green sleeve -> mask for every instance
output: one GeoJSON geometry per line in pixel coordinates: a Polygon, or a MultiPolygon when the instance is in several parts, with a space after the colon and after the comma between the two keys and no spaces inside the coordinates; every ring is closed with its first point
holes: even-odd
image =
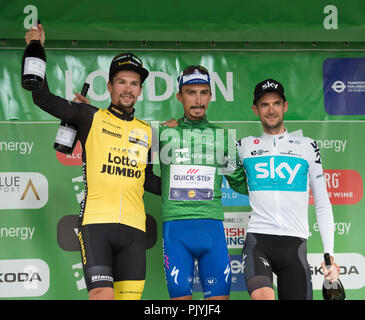
{"type": "Polygon", "coordinates": [[[248,190],[247,185],[246,176],[242,163],[240,162],[237,150],[236,151],[236,155],[235,159],[228,159],[227,166],[227,170],[228,168],[231,173],[233,170],[233,173],[227,174],[225,174],[225,178],[226,178],[231,188],[235,191],[242,194],[248,195],[248,190]]]}

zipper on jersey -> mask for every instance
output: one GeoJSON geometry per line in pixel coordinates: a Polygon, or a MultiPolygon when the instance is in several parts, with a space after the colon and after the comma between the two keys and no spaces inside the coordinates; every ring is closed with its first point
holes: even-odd
{"type": "MultiPolygon", "coordinates": [[[[281,196],[280,191],[273,191],[274,195],[274,200],[273,207],[274,205],[275,218],[277,225],[278,225],[280,229],[282,225],[282,221],[281,206],[281,196]]],[[[273,141],[273,155],[277,155],[279,154],[278,147],[278,141],[275,140],[277,140],[274,136],[273,141]]],[[[275,161],[274,164],[275,166],[275,161]]]]}
{"type": "MultiPolygon", "coordinates": [[[[119,222],[121,225],[122,211],[122,207],[123,193],[124,187],[122,182],[121,187],[120,204],[120,211],[119,218],[119,222]]],[[[127,125],[128,121],[127,120],[123,120],[125,121],[125,148],[127,148],[128,141],[127,132],[127,125]]]]}

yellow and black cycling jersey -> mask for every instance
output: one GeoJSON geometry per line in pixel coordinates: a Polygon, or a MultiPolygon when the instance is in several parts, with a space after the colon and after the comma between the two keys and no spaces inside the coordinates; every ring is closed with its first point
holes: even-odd
{"type": "Polygon", "coordinates": [[[52,94],[46,81],[44,87],[37,91],[33,91],[33,97],[34,103],[47,112],[60,119],[77,125],[78,137],[82,145],[83,170],[85,186],[85,197],[81,205],[80,221],[81,225],[100,223],[121,223],[145,231],[145,210],[143,200],[144,190],[160,195],[160,178],[154,175],[152,171],[152,165],[149,161],[151,157],[152,131],[149,124],[134,117],[133,113],[123,113],[118,107],[111,105],[105,110],[86,104],[72,102],[52,94]]]}

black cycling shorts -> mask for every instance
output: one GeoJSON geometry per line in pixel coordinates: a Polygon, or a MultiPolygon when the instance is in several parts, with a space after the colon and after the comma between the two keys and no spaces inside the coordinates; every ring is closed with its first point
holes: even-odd
{"type": "Polygon", "coordinates": [[[298,237],[271,235],[254,233],[247,233],[245,243],[242,251],[244,266],[244,272],[247,288],[250,295],[255,290],[264,287],[269,287],[273,288],[273,272],[277,277],[277,288],[278,298],[284,300],[312,300],[312,285],[309,265],[307,261],[307,255],[306,240],[298,237]]]}
{"type": "Polygon", "coordinates": [[[89,224],[80,227],[78,235],[79,240],[85,280],[88,291],[95,288],[104,287],[113,287],[114,282],[122,281],[145,280],[146,268],[146,247],[145,232],[135,228],[125,225],[116,223],[106,223],[104,224],[89,224]]]}

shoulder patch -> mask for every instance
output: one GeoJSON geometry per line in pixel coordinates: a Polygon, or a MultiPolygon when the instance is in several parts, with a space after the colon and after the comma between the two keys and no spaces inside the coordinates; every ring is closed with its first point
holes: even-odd
{"type": "Polygon", "coordinates": [[[150,124],[144,121],[137,118],[134,119],[136,120],[143,124],[147,126],[150,126],[150,124]]]}

